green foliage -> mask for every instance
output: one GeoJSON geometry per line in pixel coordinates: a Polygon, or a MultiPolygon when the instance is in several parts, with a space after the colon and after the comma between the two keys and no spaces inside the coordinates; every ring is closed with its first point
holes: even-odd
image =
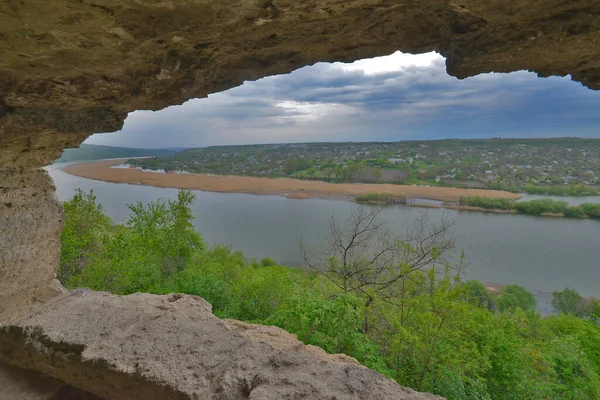
{"type": "Polygon", "coordinates": [[[539,199],[523,202],[516,202],[516,208],[519,213],[531,215],[539,215],[543,213],[564,214],[569,207],[569,204],[565,201],[558,201],[550,199],[539,199]]]}
{"type": "Polygon", "coordinates": [[[192,258],[195,252],[203,250],[205,246],[202,238],[194,229],[191,221],[193,217],[189,208],[195,197],[190,191],[179,191],[177,200],[165,202],[160,199],[145,206],[140,203],[130,207],[132,214],[125,226],[115,226],[102,213],[101,207],[95,203],[94,194],[84,195],[81,191],[69,202],[65,202],[65,207],[69,229],[63,232],[65,239],[62,244],[61,268],[59,275],[67,287],[87,286],[95,290],[104,290],[122,294],[133,293],[139,291],[164,291],[165,280],[178,271],[182,270],[192,258]],[[77,234],[77,229],[88,229],[82,234],[77,234]],[[75,268],[73,259],[79,263],[75,268]],[[84,259],[80,254],[88,254],[84,259]],[[84,228],[91,226],[96,228],[84,228]]]}
{"type": "Polygon", "coordinates": [[[273,267],[265,268],[259,265],[254,266],[247,266],[241,269],[240,273],[228,288],[227,293],[233,300],[227,312],[228,317],[259,323],[265,320],[282,307],[287,298],[295,292],[294,284],[289,273],[285,267],[273,267]]]}
{"type": "Polygon", "coordinates": [[[381,204],[406,204],[406,197],[402,195],[399,195],[391,193],[370,193],[361,195],[355,197],[355,201],[360,203],[381,204]]]}
{"type": "Polygon", "coordinates": [[[305,343],[318,346],[330,353],[343,353],[359,359],[366,365],[384,374],[388,373],[383,359],[379,353],[377,348],[367,336],[361,331],[364,318],[364,301],[351,294],[335,296],[328,300],[319,298],[311,293],[300,296],[295,296],[291,298],[285,308],[268,322],[278,326],[297,335],[299,339],[305,343]]]}
{"type": "Polygon", "coordinates": [[[353,162],[349,161],[346,167],[336,169],[336,181],[341,182],[347,182],[356,183],[356,182],[369,183],[378,182],[382,175],[381,169],[367,165],[365,162],[359,161],[353,162]]]}
{"type": "Polygon", "coordinates": [[[267,257],[260,260],[262,261],[260,262],[262,266],[267,267],[275,266],[277,265],[275,260],[274,260],[271,258],[267,257]]]}
{"type": "Polygon", "coordinates": [[[492,182],[488,185],[490,189],[507,191],[510,192],[515,193],[519,193],[523,191],[518,187],[508,182],[504,181],[495,181],[497,182],[492,182]]]}
{"type": "Polygon", "coordinates": [[[165,275],[169,275],[184,268],[191,258],[195,251],[203,249],[205,245],[201,236],[196,232],[192,223],[193,218],[189,206],[196,197],[190,191],[178,191],[177,201],[164,201],[160,199],[145,206],[141,203],[134,205],[128,205],[132,213],[127,222],[132,231],[133,237],[142,246],[156,259],[165,275]]]}
{"type": "Polygon", "coordinates": [[[493,308],[494,304],[494,300],[488,291],[484,284],[478,281],[471,280],[465,282],[462,286],[463,292],[463,296],[464,300],[468,302],[476,305],[480,307],[489,308],[493,308]]]}
{"type": "Polygon", "coordinates": [[[572,218],[580,218],[585,217],[596,218],[600,218],[600,204],[592,203],[584,203],[577,206],[571,206],[565,201],[559,201],[551,199],[539,199],[528,201],[519,201],[504,199],[498,199],[474,196],[469,197],[460,197],[459,201],[459,205],[478,207],[493,210],[493,209],[502,210],[515,210],[519,213],[529,215],[540,215],[545,213],[561,215],[572,218]]]}
{"type": "Polygon", "coordinates": [[[577,207],[573,206],[571,207],[570,207],[564,211],[564,216],[568,218],[581,218],[585,216],[585,214],[584,210],[580,207],[577,207]]]}
{"type": "MultiPolygon", "coordinates": [[[[73,199],[65,203],[65,229],[60,237],[62,241],[60,279],[70,288],[82,286],[124,294],[140,291],[161,294],[177,292],[201,296],[211,303],[216,316],[277,325],[295,334],[305,343],[319,346],[332,353],[343,352],[404,385],[442,395],[450,400],[575,399],[600,399],[600,303],[594,299],[585,299],[585,319],[577,317],[581,296],[570,290],[555,293],[556,307],[567,313],[542,319],[535,311],[535,297],[518,285],[507,285],[497,300],[500,311],[493,310],[493,298],[481,283],[473,281],[461,282],[459,270],[443,259],[444,240],[438,240],[426,247],[427,268],[416,268],[409,256],[422,257],[412,243],[387,243],[393,251],[403,255],[391,264],[364,263],[367,247],[359,247],[354,258],[362,275],[349,277],[348,286],[330,276],[279,266],[270,258],[248,264],[243,255],[225,246],[206,247],[201,236],[193,230],[189,206],[194,199],[190,192],[180,192],[176,201],[131,205],[132,215],[125,225],[115,225],[104,215],[93,194],[79,191],[73,199]],[[373,272],[380,275],[375,281],[373,272]]],[[[358,214],[360,221],[374,221],[367,215],[358,214]]]]}
{"type": "Polygon", "coordinates": [[[587,187],[585,185],[579,184],[572,185],[567,187],[563,186],[538,186],[529,184],[524,186],[523,191],[529,194],[551,195],[560,196],[594,196],[598,194],[598,192],[587,187]]]}
{"type": "Polygon", "coordinates": [[[468,197],[460,197],[459,204],[468,206],[479,207],[487,209],[493,209],[512,210],[516,208],[516,202],[513,200],[498,198],[491,198],[475,196],[468,197]]]}
{"type": "Polygon", "coordinates": [[[502,311],[511,311],[519,308],[525,311],[535,309],[537,301],[531,292],[528,291],[521,286],[513,284],[504,287],[499,297],[498,302],[499,309],[502,311]]]}
{"type": "Polygon", "coordinates": [[[584,203],[579,206],[579,207],[585,215],[591,218],[600,218],[600,203],[597,204],[593,203],[584,203]]]}
{"type": "Polygon", "coordinates": [[[551,365],[559,382],[555,388],[561,399],[592,399],[597,398],[600,388],[600,381],[597,374],[592,370],[585,354],[577,343],[572,339],[566,339],[562,340],[556,340],[552,343],[550,351],[546,358],[551,365]]]}
{"type": "Polygon", "coordinates": [[[587,300],[573,289],[566,288],[562,291],[554,291],[553,293],[552,306],[558,311],[567,314],[572,314],[579,317],[586,317],[590,315],[591,310],[590,305],[587,300]]]}
{"type": "Polygon", "coordinates": [[[77,189],[76,193],[72,200],[64,202],[65,224],[61,236],[61,249],[60,264],[57,274],[59,280],[68,285],[75,276],[80,273],[94,256],[102,247],[108,230],[112,225],[111,219],[104,215],[102,206],[96,203],[97,198],[92,191],[85,194],[81,189],[77,189]]]}
{"type": "Polygon", "coordinates": [[[286,174],[290,175],[296,172],[304,170],[312,166],[312,162],[308,159],[304,158],[294,158],[288,160],[284,166],[284,170],[286,174]]]}

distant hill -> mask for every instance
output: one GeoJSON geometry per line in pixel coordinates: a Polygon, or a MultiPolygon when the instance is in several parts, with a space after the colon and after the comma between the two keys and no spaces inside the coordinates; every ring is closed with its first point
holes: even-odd
{"type": "Polygon", "coordinates": [[[87,144],[83,144],[78,148],[64,150],[62,156],[54,163],[65,162],[95,160],[115,158],[141,157],[152,156],[164,156],[176,153],[178,149],[151,149],[129,148],[107,146],[87,144]]]}

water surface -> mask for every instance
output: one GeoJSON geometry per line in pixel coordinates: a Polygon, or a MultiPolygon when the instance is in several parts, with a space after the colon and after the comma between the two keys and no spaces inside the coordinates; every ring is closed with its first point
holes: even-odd
{"type": "MultiPolygon", "coordinates": [[[[466,278],[503,284],[517,283],[529,289],[549,292],[567,287],[574,288],[583,295],[600,297],[600,222],[596,221],[434,209],[428,209],[431,220],[439,220],[444,215],[458,219],[453,229],[457,248],[466,252],[470,264],[466,278]]],[[[227,244],[251,258],[271,257],[281,264],[301,266],[302,260],[298,247],[300,237],[310,245],[318,244],[326,233],[326,223],[331,214],[341,219],[349,215],[353,204],[345,201],[314,199],[296,200],[283,197],[195,191],[197,198],[192,207],[195,226],[211,244],[227,244]]],[[[117,221],[124,222],[129,214],[126,203],[147,202],[160,198],[176,199],[177,189],[111,183],[90,180],[69,175],[58,169],[59,164],[47,168],[56,183],[58,197],[63,200],[71,199],[77,187],[87,191],[93,189],[108,215],[117,221]]],[[[384,211],[392,229],[403,232],[424,209],[404,206],[391,206],[384,211]]],[[[564,200],[586,202],[591,199],[559,197],[564,200]]]]}

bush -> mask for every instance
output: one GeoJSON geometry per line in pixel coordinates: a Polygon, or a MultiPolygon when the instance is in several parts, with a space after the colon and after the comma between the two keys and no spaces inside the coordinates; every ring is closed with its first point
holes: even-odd
{"type": "Polygon", "coordinates": [[[360,195],[355,198],[356,202],[363,203],[388,204],[406,204],[406,197],[401,195],[397,195],[390,193],[369,193],[367,194],[360,195]]]}
{"type": "Polygon", "coordinates": [[[583,213],[587,216],[591,218],[600,218],[600,204],[590,203],[584,203],[579,206],[579,207],[583,213]]]}
{"type": "Polygon", "coordinates": [[[512,310],[519,308],[523,310],[531,310],[535,309],[537,302],[533,294],[521,286],[513,284],[506,286],[503,288],[498,300],[498,306],[501,311],[512,310]]]}
{"type": "Polygon", "coordinates": [[[274,260],[271,258],[267,257],[260,260],[262,261],[260,262],[263,267],[268,267],[275,266],[277,265],[275,260],[274,260]]]}
{"type": "Polygon", "coordinates": [[[463,298],[468,302],[476,305],[480,307],[491,309],[493,305],[493,300],[487,289],[484,284],[478,281],[471,280],[463,283],[463,298]]]}
{"type": "Polygon", "coordinates": [[[554,291],[553,293],[552,306],[558,311],[567,314],[572,314],[579,317],[587,317],[590,313],[590,305],[586,299],[573,289],[565,288],[562,292],[554,291]]]}
{"type": "Polygon", "coordinates": [[[494,209],[511,210],[515,208],[515,201],[513,200],[498,198],[491,198],[476,196],[471,196],[469,197],[460,197],[459,202],[460,205],[464,205],[483,208],[488,209],[494,209]]]}
{"type": "Polygon", "coordinates": [[[524,187],[523,192],[530,194],[550,195],[563,196],[592,196],[597,194],[597,192],[583,185],[579,184],[572,185],[568,187],[562,186],[541,186],[533,185],[529,184],[524,187]]]}
{"type": "Polygon", "coordinates": [[[61,244],[60,265],[56,276],[65,286],[71,286],[74,278],[89,265],[92,257],[102,249],[104,241],[112,226],[112,221],[104,214],[102,206],[96,202],[97,198],[92,191],[84,193],[81,189],[77,189],[75,196],[70,200],[63,203],[65,218],[65,224],[61,236],[61,244]]]}
{"type": "Polygon", "coordinates": [[[386,374],[385,363],[374,344],[361,330],[364,318],[362,310],[364,306],[364,301],[351,294],[336,296],[332,299],[326,300],[310,294],[292,297],[287,305],[280,313],[267,321],[297,335],[299,340],[305,343],[318,346],[330,353],[343,353],[361,360],[365,365],[386,374]]]}
{"type": "Polygon", "coordinates": [[[564,216],[570,218],[581,218],[585,216],[584,210],[579,207],[573,206],[571,207],[570,207],[564,212],[564,216]]]}
{"type": "Polygon", "coordinates": [[[524,214],[531,215],[541,215],[542,213],[563,214],[569,209],[569,204],[565,201],[558,201],[550,199],[541,199],[524,202],[517,202],[516,207],[517,211],[524,214]]]}
{"type": "Polygon", "coordinates": [[[579,218],[586,216],[593,218],[600,218],[600,204],[590,203],[585,203],[578,206],[571,206],[565,201],[559,201],[551,199],[539,199],[528,201],[519,201],[504,199],[498,199],[474,196],[469,197],[460,197],[459,202],[460,205],[478,207],[491,210],[495,209],[504,210],[515,210],[519,213],[529,215],[540,215],[546,213],[557,214],[561,214],[566,217],[579,218]]]}

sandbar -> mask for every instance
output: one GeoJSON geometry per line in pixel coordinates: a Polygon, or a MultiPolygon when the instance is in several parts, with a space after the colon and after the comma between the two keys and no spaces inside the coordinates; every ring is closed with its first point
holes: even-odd
{"type": "Polygon", "coordinates": [[[112,166],[124,163],[127,159],[119,160],[112,159],[79,164],[63,168],[66,173],[84,178],[115,183],[135,184],[159,187],[196,190],[227,193],[240,193],[260,195],[279,195],[297,199],[312,198],[341,199],[350,200],[359,195],[373,193],[389,193],[414,199],[419,198],[451,202],[457,202],[461,196],[478,196],[492,198],[517,199],[522,197],[518,194],[497,190],[469,189],[445,187],[403,185],[389,184],[333,183],[285,178],[268,178],[241,176],[185,173],[162,173],[146,171],[135,168],[110,168],[112,166]]]}

